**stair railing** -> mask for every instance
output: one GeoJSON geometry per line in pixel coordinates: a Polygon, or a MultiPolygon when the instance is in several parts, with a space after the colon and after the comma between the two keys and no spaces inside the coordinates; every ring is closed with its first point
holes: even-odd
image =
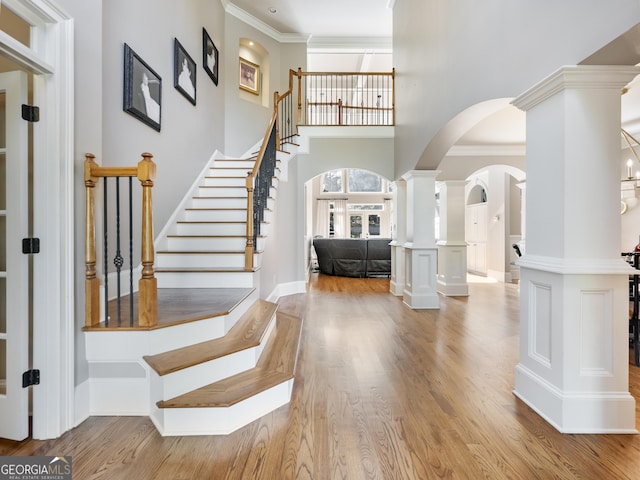
{"type": "Polygon", "coordinates": [[[245,269],[254,269],[254,256],[257,246],[257,240],[261,230],[261,225],[264,218],[264,212],[266,208],[275,171],[277,143],[277,130],[276,125],[277,116],[275,112],[266,131],[254,168],[248,174],[246,179],[247,197],[247,210],[245,260],[245,269]]]}
{"type": "Polygon", "coordinates": [[[283,95],[275,94],[274,100],[275,110],[278,116],[279,145],[287,142],[297,135],[297,126],[391,126],[395,124],[395,70],[388,72],[354,73],[342,72],[303,72],[299,67],[297,71],[289,70],[289,88],[283,95]],[[297,92],[297,99],[293,98],[297,92]]]}
{"type": "Polygon", "coordinates": [[[120,179],[128,179],[129,241],[129,296],[128,301],[130,326],[134,326],[133,257],[133,222],[132,179],[136,178],[140,181],[142,192],[141,214],[142,213],[140,257],[142,266],[141,277],[138,282],[138,326],[148,327],[157,325],[157,281],[154,274],[154,256],[152,206],[152,189],[156,171],[156,166],[150,153],[143,153],[141,161],[134,167],[101,167],[96,163],[94,154],[85,154],[84,175],[86,195],[85,284],[85,327],[94,327],[100,324],[100,280],[97,275],[96,262],[95,188],[102,177],[103,181],[103,231],[104,239],[103,248],[104,324],[109,327],[110,316],[108,307],[109,301],[108,261],[109,205],[115,204],[116,253],[113,262],[116,269],[116,323],[120,327],[123,299],[120,277],[125,262],[121,248],[120,179]],[[115,200],[109,203],[107,181],[110,177],[115,180],[115,200]]]}

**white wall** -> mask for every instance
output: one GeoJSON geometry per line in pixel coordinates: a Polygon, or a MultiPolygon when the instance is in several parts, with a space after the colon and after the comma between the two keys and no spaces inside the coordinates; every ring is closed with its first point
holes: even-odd
{"type": "MultiPolygon", "coordinates": [[[[567,0],[560,2],[509,2],[494,0],[479,2],[473,0],[445,1],[406,0],[395,4],[393,15],[394,38],[393,43],[396,74],[396,116],[395,178],[415,167],[435,169],[445,154],[424,158],[423,153],[431,140],[444,125],[468,107],[490,99],[513,98],[563,65],[577,63],[640,21],[640,4],[634,0],[567,0]]],[[[453,132],[446,141],[452,145],[463,132],[453,132]]],[[[447,145],[429,151],[445,153],[448,149],[447,145]]]]}
{"type": "MultiPolygon", "coordinates": [[[[263,137],[273,112],[273,93],[277,90],[283,94],[288,88],[288,69],[306,68],[306,44],[300,43],[282,44],[231,15],[227,15],[225,22],[224,54],[226,59],[226,69],[223,75],[226,105],[225,126],[225,154],[230,155],[241,155],[263,137]],[[240,43],[241,39],[249,39],[256,42],[261,57],[267,59],[268,65],[261,65],[263,79],[260,97],[239,89],[238,74],[241,50],[240,43]]],[[[244,47],[242,56],[249,56],[244,47]]],[[[252,57],[247,60],[253,60],[260,57],[252,57]]]]}
{"type": "MultiPolygon", "coordinates": [[[[97,159],[104,165],[135,165],[140,159],[140,153],[147,151],[153,154],[157,167],[157,175],[153,190],[154,231],[158,233],[214,150],[224,151],[224,113],[225,109],[224,80],[216,87],[202,67],[202,28],[205,27],[219,51],[223,52],[224,30],[224,12],[220,3],[206,0],[191,0],[187,9],[182,3],[169,0],[110,0],[103,3],[103,155],[97,159]],[[161,131],[157,132],[123,111],[123,46],[125,42],[162,77],[162,110],[161,131]],[[174,68],[174,37],[178,39],[197,65],[196,80],[197,105],[192,105],[174,86],[173,76],[174,68]]],[[[219,61],[219,76],[224,76],[230,64],[222,55],[219,61]]]]}

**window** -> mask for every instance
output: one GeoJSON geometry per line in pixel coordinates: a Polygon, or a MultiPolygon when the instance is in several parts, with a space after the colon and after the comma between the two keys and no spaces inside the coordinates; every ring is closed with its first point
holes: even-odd
{"type": "Polygon", "coordinates": [[[349,171],[348,180],[349,192],[380,193],[383,191],[383,182],[382,177],[374,173],[369,172],[365,170],[355,169],[350,169],[349,171]]]}
{"type": "Polygon", "coordinates": [[[322,183],[322,191],[326,193],[338,193],[343,192],[343,170],[333,170],[323,174],[322,183]]]}

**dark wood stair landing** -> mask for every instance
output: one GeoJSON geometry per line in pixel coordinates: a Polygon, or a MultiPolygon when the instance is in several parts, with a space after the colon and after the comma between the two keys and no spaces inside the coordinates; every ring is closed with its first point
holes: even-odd
{"type": "Polygon", "coordinates": [[[110,319],[107,327],[103,321],[99,326],[82,328],[86,331],[113,331],[136,330],[151,330],[228,314],[248,296],[255,290],[251,288],[160,288],[158,292],[158,325],[153,327],[140,327],[137,321],[138,303],[138,293],[133,293],[134,321],[133,326],[130,325],[130,295],[122,296],[120,303],[120,323],[118,323],[118,309],[116,300],[110,300],[108,304],[108,312],[110,319]]]}

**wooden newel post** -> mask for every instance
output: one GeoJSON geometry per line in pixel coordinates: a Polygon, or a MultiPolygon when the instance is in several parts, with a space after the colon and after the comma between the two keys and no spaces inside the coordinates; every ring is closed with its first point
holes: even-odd
{"type": "Polygon", "coordinates": [[[248,175],[246,179],[247,199],[247,210],[246,233],[245,262],[245,269],[253,269],[253,260],[255,248],[253,230],[254,232],[253,219],[253,202],[254,178],[252,172],[248,172],[248,175]]]}
{"type": "Polygon", "coordinates": [[[157,280],[154,275],[154,249],[152,207],[152,188],[156,173],[156,165],[152,160],[153,156],[149,153],[142,153],[143,158],[137,165],[137,178],[141,181],[142,191],[142,218],[141,251],[142,274],[138,288],[138,320],[140,326],[153,326],[157,324],[157,280]]]}
{"type": "Polygon", "coordinates": [[[99,289],[100,283],[96,273],[96,257],[94,195],[97,182],[97,177],[92,175],[92,168],[97,167],[94,154],[87,153],[85,156],[84,171],[84,176],[86,196],[85,201],[85,266],[86,270],[85,277],[85,326],[90,327],[100,324],[100,296],[99,289]]]}

